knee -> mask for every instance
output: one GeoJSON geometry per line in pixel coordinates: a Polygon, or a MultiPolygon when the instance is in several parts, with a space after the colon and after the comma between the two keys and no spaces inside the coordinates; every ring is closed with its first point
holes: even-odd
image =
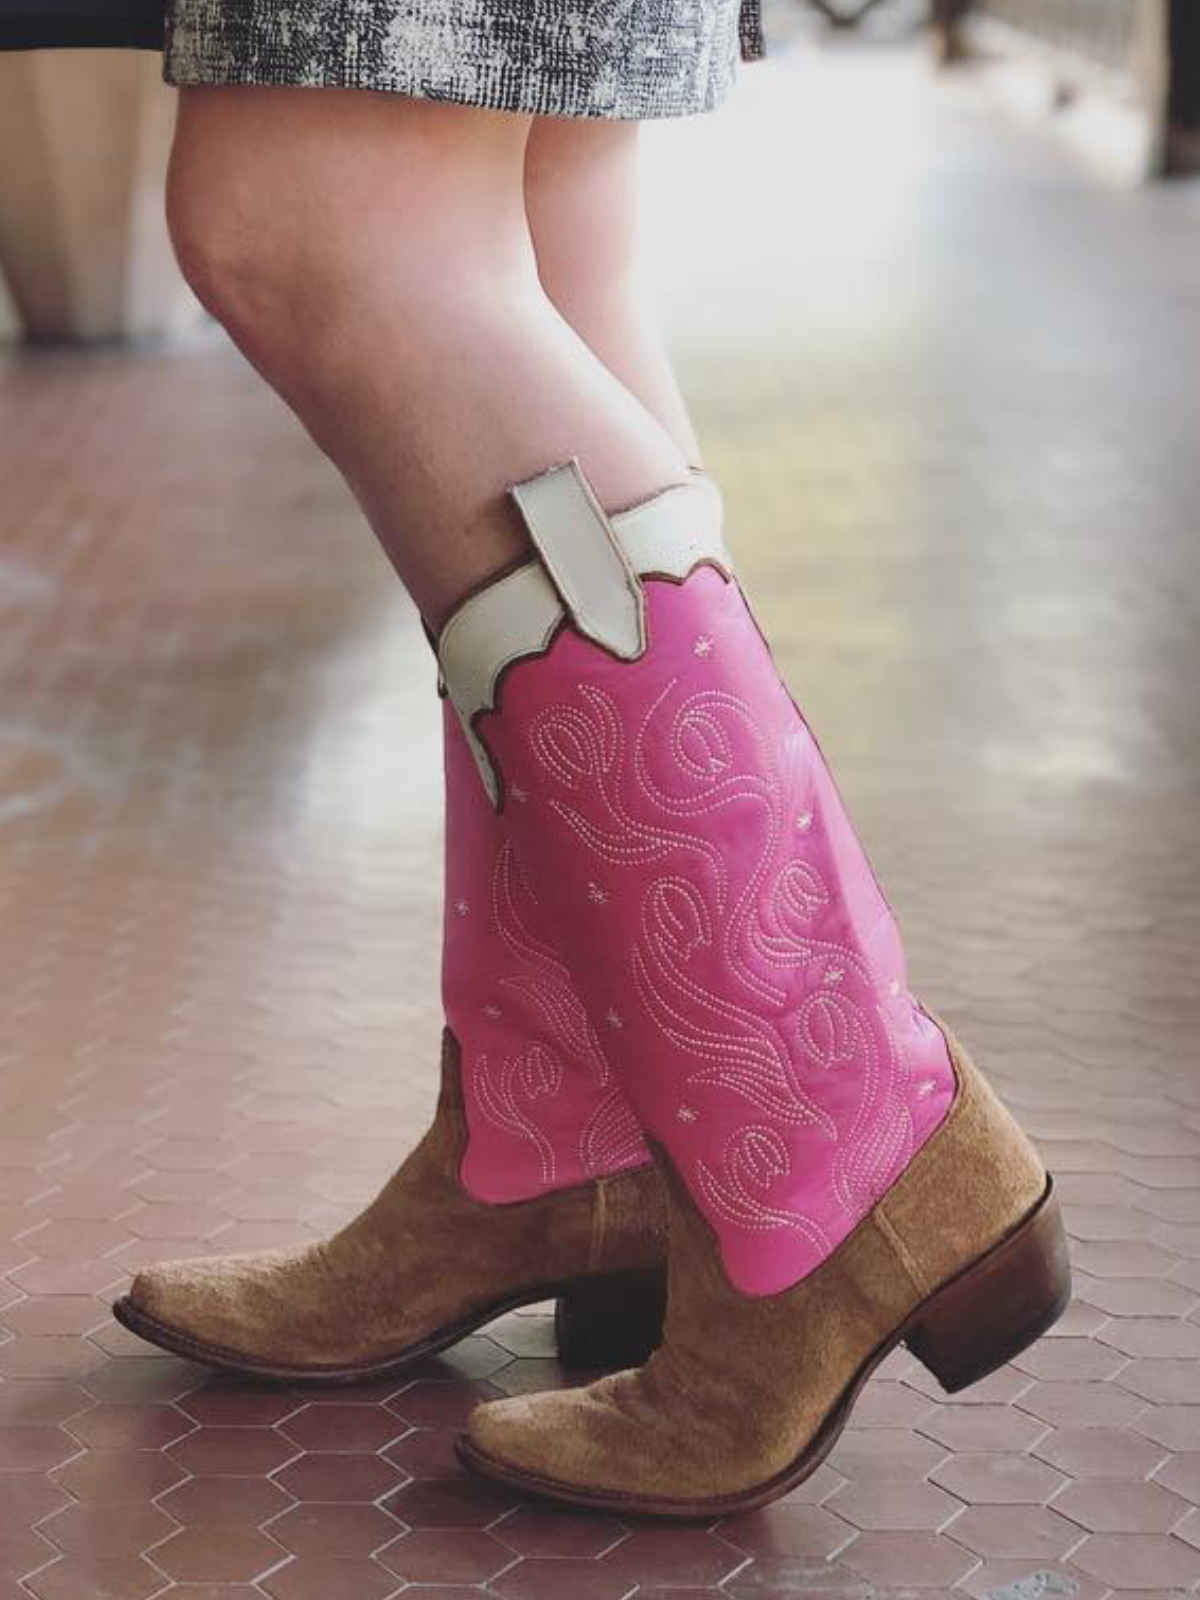
{"type": "Polygon", "coordinates": [[[225,160],[218,145],[176,145],[168,176],[166,221],[181,272],[201,303],[265,377],[289,396],[313,377],[323,375],[342,343],[347,319],[380,303],[378,276],[385,261],[392,263],[390,291],[397,303],[418,299],[424,292],[422,276],[404,258],[402,244],[362,218],[316,162],[299,174],[268,152],[242,151],[225,160]]]}
{"type": "Polygon", "coordinates": [[[269,357],[279,340],[291,347],[297,326],[304,326],[308,346],[356,307],[417,305],[448,294],[464,276],[493,272],[516,228],[527,243],[520,185],[520,150],[511,131],[434,113],[447,107],[377,104],[375,97],[323,90],[321,102],[298,101],[294,90],[203,90],[183,101],[167,183],[167,222],[181,270],[203,304],[253,357],[269,357]]]}
{"type": "Polygon", "coordinates": [[[240,342],[250,339],[266,324],[270,308],[279,304],[279,294],[286,291],[286,246],[271,215],[265,184],[260,185],[253,171],[243,165],[229,166],[202,150],[177,143],[169,170],[166,196],[167,223],[176,258],[184,278],[205,308],[240,342]]]}

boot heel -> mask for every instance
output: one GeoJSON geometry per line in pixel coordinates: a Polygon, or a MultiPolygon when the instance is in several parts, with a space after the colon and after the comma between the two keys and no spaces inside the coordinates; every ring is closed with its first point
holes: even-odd
{"type": "Polygon", "coordinates": [[[661,1342],[666,1300],[665,1272],[643,1270],[578,1280],[558,1298],[555,1313],[555,1327],[560,1357],[567,1366],[615,1370],[641,1365],[661,1342]]]}
{"type": "Polygon", "coordinates": [[[1038,1207],[1013,1233],[924,1304],[906,1333],[904,1343],[948,1392],[955,1392],[983,1378],[1032,1344],[1058,1320],[1071,1298],[1071,1277],[1066,1234],[1051,1183],[1038,1207]]]}

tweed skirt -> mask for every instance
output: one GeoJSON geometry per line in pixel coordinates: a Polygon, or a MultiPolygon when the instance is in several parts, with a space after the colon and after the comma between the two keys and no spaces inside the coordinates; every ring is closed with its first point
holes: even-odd
{"type": "Polygon", "coordinates": [[[732,87],[738,64],[764,54],[759,0],[242,0],[168,0],[164,75],[174,85],[260,85],[365,88],[525,114],[639,120],[692,114],[713,109],[732,87]]]}

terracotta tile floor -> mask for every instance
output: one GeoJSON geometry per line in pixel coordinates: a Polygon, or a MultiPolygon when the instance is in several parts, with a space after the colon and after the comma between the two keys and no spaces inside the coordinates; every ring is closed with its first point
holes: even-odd
{"type": "Polygon", "coordinates": [[[744,568],[791,680],[823,734],[907,928],[920,987],[971,1041],[1060,1174],[1076,1249],[1078,1299],[1052,1338],[953,1403],[904,1355],[888,1360],[828,1465],[783,1504],[712,1528],[660,1529],[540,1509],[458,1475],[449,1440],[475,1397],[561,1381],[543,1316],[511,1317],[403,1382],[333,1395],[236,1387],[142,1347],[113,1326],[105,1305],[137,1266],[161,1256],[306,1239],[332,1227],[373,1191],[430,1109],[437,1033],[438,805],[432,672],[420,634],[332,476],[237,361],[218,345],[172,354],[12,357],[0,375],[0,1600],[466,1599],[617,1600],[636,1593],[733,1600],[1178,1595],[1200,1587],[1200,756],[1196,435],[1200,401],[1200,290],[1195,193],[1119,193],[956,90],[933,91],[913,59],[862,55],[780,62],[694,148],[673,128],[651,147],[661,259],[725,291],[717,319],[664,276],[673,332],[729,501],[744,568]],[[698,166],[722,207],[694,208],[698,166]]]}

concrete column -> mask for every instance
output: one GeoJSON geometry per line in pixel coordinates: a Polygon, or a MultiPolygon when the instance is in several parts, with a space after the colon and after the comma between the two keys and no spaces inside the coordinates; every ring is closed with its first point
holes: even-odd
{"type": "Polygon", "coordinates": [[[173,94],[160,82],[161,60],[155,52],[69,50],[0,53],[0,266],[21,329],[28,338],[82,341],[143,338],[167,332],[195,311],[172,259],[163,218],[163,186],[173,110],[173,94]]]}

